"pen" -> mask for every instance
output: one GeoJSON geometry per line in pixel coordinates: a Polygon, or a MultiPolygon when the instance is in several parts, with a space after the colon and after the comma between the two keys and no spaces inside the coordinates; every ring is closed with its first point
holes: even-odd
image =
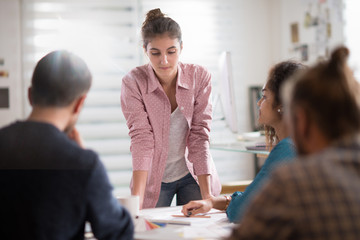
{"type": "MultiPolygon", "coordinates": [[[[194,215],[190,217],[193,218],[211,218],[211,216],[203,215],[194,215]]],[[[191,216],[178,215],[172,215],[172,217],[186,217],[184,218],[189,217],[191,216]]]]}

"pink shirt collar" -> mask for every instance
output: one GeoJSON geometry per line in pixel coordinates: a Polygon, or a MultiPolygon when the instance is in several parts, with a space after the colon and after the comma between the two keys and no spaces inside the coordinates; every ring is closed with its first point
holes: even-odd
{"type": "MultiPolygon", "coordinates": [[[[156,76],[154,71],[150,63],[148,65],[147,63],[147,68],[149,75],[150,78],[148,84],[148,89],[147,93],[150,93],[161,87],[161,86],[157,77],[156,76]]],[[[177,83],[177,87],[181,87],[187,89],[189,89],[189,83],[186,78],[183,77],[183,74],[181,66],[183,64],[179,62],[178,67],[177,83]]]]}

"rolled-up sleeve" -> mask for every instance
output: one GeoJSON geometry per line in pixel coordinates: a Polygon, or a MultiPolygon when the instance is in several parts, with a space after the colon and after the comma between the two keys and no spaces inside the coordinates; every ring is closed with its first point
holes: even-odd
{"type": "Polygon", "coordinates": [[[127,75],[123,79],[121,89],[121,105],[122,111],[126,120],[129,131],[129,135],[131,138],[131,149],[133,164],[133,170],[144,170],[148,171],[150,168],[154,153],[154,137],[152,128],[150,124],[148,114],[146,110],[141,91],[136,81],[131,77],[127,75]]]}
{"type": "Polygon", "coordinates": [[[195,72],[195,78],[199,85],[195,94],[194,108],[191,127],[188,138],[188,157],[189,161],[193,163],[195,175],[211,174],[211,157],[209,147],[209,139],[210,127],[212,118],[211,89],[211,76],[209,72],[203,69],[199,70],[195,72]]]}

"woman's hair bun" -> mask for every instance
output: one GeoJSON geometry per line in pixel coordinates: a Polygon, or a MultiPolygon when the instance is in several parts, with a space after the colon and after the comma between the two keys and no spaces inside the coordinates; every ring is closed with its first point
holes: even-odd
{"type": "Polygon", "coordinates": [[[342,68],[346,63],[349,55],[349,49],[345,47],[341,46],[343,47],[338,47],[331,55],[331,57],[329,63],[329,67],[331,68],[338,67],[342,68]]]}
{"type": "Polygon", "coordinates": [[[179,24],[169,17],[162,13],[160,9],[156,8],[151,10],[146,14],[146,18],[143,24],[141,29],[141,33],[143,41],[143,45],[146,50],[148,44],[150,40],[159,35],[165,34],[172,39],[178,39],[179,43],[182,44],[181,31],[179,24]]]}
{"type": "Polygon", "coordinates": [[[150,10],[146,15],[146,18],[143,24],[143,25],[147,25],[150,22],[158,18],[161,18],[166,16],[161,12],[162,11],[158,8],[150,10]]]}

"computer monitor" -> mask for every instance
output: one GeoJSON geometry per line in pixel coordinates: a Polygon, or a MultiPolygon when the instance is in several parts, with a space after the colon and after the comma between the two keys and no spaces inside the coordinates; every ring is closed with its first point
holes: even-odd
{"type": "Polygon", "coordinates": [[[232,132],[237,133],[238,131],[237,111],[236,106],[236,102],[234,88],[234,83],[231,58],[231,52],[225,51],[221,53],[219,64],[220,88],[221,88],[220,97],[221,104],[226,123],[229,128],[232,132]]]}
{"type": "Polygon", "coordinates": [[[251,126],[253,131],[258,131],[263,130],[263,126],[262,126],[258,124],[259,114],[259,108],[257,104],[260,99],[261,99],[262,95],[262,86],[250,86],[249,89],[249,94],[250,112],[250,116],[251,126]]]}

